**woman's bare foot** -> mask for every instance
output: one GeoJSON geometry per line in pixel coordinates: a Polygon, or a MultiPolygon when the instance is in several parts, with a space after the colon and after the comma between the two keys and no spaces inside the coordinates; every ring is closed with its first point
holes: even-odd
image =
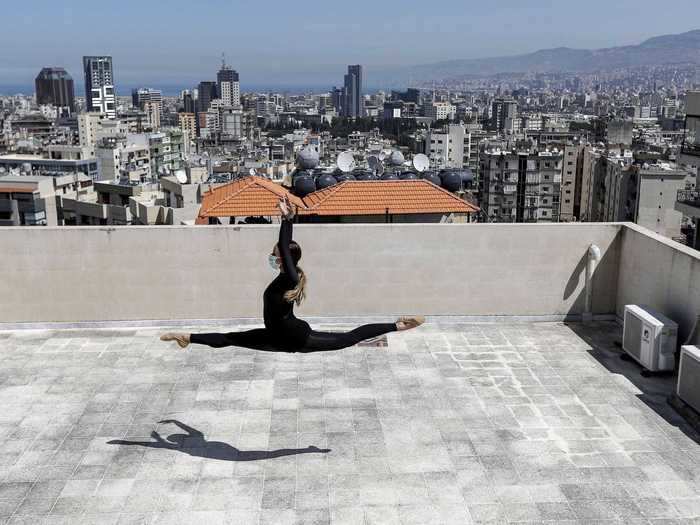
{"type": "Polygon", "coordinates": [[[397,329],[398,331],[402,331],[410,329],[415,328],[421,325],[425,322],[425,316],[411,316],[409,317],[400,317],[396,323],[397,329]]]}
{"type": "Polygon", "coordinates": [[[190,343],[190,334],[180,333],[166,333],[160,336],[160,341],[176,341],[178,345],[182,348],[186,348],[190,343]]]}

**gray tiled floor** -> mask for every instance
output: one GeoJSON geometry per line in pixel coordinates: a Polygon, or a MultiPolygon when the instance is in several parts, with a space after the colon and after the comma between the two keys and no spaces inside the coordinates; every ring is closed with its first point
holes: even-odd
{"type": "Polygon", "coordinates": [[[155,330],[0,333],[0,524],[274,523],[413,524],[444,523],[700,523],[700,446],[665,401],[673,379],[642,379],[634,365],[620,361],[612,344],[620,332],[615,324],[572,325],[544,324],[431,324],[409,333],[390,334],[388,348],[356,348],[324,354],[292,355],[194,347],[185,352],[157,340],[155,330]],[[152,432],[184,438],[163,448],[109,444],[114,439],[155,443],[152,432]],[[204,439],[195,437],[162,420],[179,420],[203,433],[204,439]],[[283,450],[280,457],[263,459],[254,451],[283,450]]]}

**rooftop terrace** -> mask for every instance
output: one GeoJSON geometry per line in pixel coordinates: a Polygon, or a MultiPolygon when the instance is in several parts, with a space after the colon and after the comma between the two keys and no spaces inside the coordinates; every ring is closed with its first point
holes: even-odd
{"type": "Polygon", "coordinates": [[[642,378],[636,365],[621,360],[614,342],[622,336],[617,319],[626,303],[648,304],[678,321],[683,342],[700,308],[700,253],[629,224],[559,224],[555,225],[423,225],[299,226],[296,230],[311,281],[309,302],[299,311],[318,328],[341,329],[363,321],[417,311],[428,314],[428,323],[414,331],[388,334],[387,346],[363,346],[321,354],[279,354],[193,346],[185,352],[156,338],[167,325],[198,331],[244,328],[258,323],[261,291],[271,274],[265,272],[265,257],[276,238],[276,227],[7,228],[1,231],[4,285],[0,316],[0,523],[376,523],[380,524],[471,523],[698,523],[700,516],[700,438],[666,402],[675,378],[642,378]],[[598,245],[602,255],[588,287],[585,276],[588,245],[598,245]]]}
{"type": "Polygon", "coordinates": [[[4,443],[0,455],[0,523],[494,523],[695,523],[700,514],[700,449],[697,436],[665,402],[672,379],[643,379],[634,365],[622,361],[612,343],[621,333],[613,321],[589,324],[535,323],[476,324],[435,322],[409,333],[389,334],[388,347],[357,347],[337,352],[309,355],[260,353],[248,350],[194,347],[185,352],[157,340],[155,330],[6,332],[0,336],[0,434],[4,443]],[[195,429],[184,441],[158,442],[154,435],[188,434],[167,420],[176,420],[195,429]],[[113,439],[145,444],[109,444],[113,439]]]}

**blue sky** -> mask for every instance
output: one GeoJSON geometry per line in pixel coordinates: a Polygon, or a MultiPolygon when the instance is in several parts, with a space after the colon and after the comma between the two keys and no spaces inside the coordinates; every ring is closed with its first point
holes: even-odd
{"type": "Polygon", "coordinates": [[[3,0],[0,15],[4,22],[0,35],[0,85],[31,85],[41,66],[66,66],[78,85],[82,84],[81,57],[85,54],[111,54],[114,58],[116,85],[185,86],[214,77],[224,51],[230,64],[240,72],[242,85],[341,84],[345,64],[360,63],[368,67],[367,84],[371,84],[371,72],[390,65],[412,65],[452,59],[507,55],[560,46],[594,48],[638,43],[649,37],[700,28],[700,0],[674,0],[666,4],[648,0],[589,0],[582,2],[543,0],[493,0],[489,2],[460,0],[343,1],[321,0],[259,2],[223,0],[123,0],[104,3],[84,0],[3,0]]]}

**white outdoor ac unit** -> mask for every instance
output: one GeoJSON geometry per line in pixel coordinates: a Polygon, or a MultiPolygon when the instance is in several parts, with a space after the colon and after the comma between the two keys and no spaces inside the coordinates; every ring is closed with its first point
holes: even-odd
{"type": "Polygon", "coordinates": [[[674,370],[674,355],[676,347],[678,324],[661,314],[646,306],[626,305],[624,313],[623,338],[622,348],[630,356],[650,372],[669,371],[674,370]]]}
{"type": "Polygon", "coordinates": [[[681,349],[678,380],[677,385],[677,396],[691,407],[697,412],[700,412],[700,349],[696,346],[683,346],[681,349]]]}

